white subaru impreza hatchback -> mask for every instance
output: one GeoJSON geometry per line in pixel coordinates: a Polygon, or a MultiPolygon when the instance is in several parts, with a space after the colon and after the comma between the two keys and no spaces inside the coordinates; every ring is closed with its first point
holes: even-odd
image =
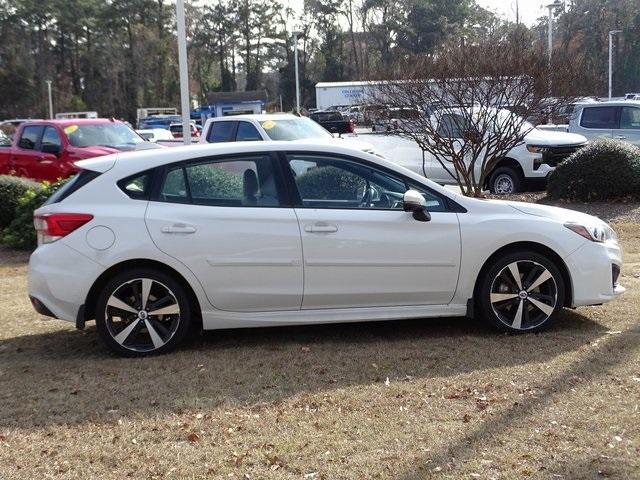
{"type": "Polygon", "coordinates": [[[332,143],[244,142],[166,149],[107,156],[80,162],[81,172],[34,213],[39,245],[29,262],[29,293],[33,306],[40,313],[73,322],[80,328],[93,318],[104,341],[113,350],[126,356],[167,352],[178,345],[192,326],[208,329],[455,316],[479,317],[508,332],[536,331],[548,325],[561,308],[606,303],[625,290],[618,283],[622,252],[615,233],[603,220],[573,211],[533,204],[465,198],[403,168],[375,156],[332,143]]]}

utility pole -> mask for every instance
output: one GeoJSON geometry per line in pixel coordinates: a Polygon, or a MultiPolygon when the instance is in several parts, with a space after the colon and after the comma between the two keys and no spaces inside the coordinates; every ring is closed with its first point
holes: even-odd
{"type": "Polygon", "coordinates": [[[608,63],[608,99],[611,100],[612,96],[612,78],[613,74],[612,70],[613,64],[613,36],[617,34],[622,33],[622,30],[610,30],[608,36],[609,34],[609,38],[608,63]]]}
{"type": "MultiPolygon", "coordinates": [[[[553,17],[554,9],[562,7],[562,3],[558,0],[556,0],[552,3],[547,5],[546,7],[548,10],[548,96],[552,98],[552,64],[553,42],[553,17]]],[[[552,124],[552,116],[550,113],[547,120],[547,124],[552,124]]]]}
{"type": "Polygon", "coordinates": [[[297,115],[300,115],[300,84],[299,80],[298,49],[298,38],[304,34],[297,31],[293,33],[294,51],[295,75],[296,95],[296,111],[297,115]]]}
{"type": "Polygon", "coordinates": [[[49,115],[49,119],[53,119],[54,117],[53,112],[52,91],[52,81],[50,80],[46,80],[47,85],[48,89],[48,95],[49,115]]]}
{"type": "Polygon", "coordinates": [[[183,142],[187,145],[191,143],[190,104],[189,95],[188,60],[187,53],[185,18],[184,0],[176,0],[176,6],[177,28],[178,44],[179,72],[181,107],[183,142]]]}

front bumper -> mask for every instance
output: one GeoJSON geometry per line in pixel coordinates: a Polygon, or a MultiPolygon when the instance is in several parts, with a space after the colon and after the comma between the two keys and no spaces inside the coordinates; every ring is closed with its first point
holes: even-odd
{"type": "Polygon", "coordinates": [[[614,240],[609,240],[604,243],[599,243],[588,241],[571,254],[565,260],[571,275],[573,291],[572,300],[572,307],[601,304],[611,301],[624,292],[625,288],[618,283],[617,277],[614,273],[616,269],[622,270],[622,250],[618,242],[614,240]]]}

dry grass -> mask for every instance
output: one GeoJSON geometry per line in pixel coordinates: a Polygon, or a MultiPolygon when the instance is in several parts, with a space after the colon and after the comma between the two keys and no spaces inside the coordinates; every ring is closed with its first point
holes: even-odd
{"type": "Polygon", "coordinates": [[[93,327],[81,332],[62,322],[45,320],[33,312],[25,296],[25,256],[0,250],[0,475],[1,479],[80,478],[248,478],[252,479],[489,478],[640,478],[640,278],[640,224],[617,225],[627,253],[622,280],[629,290],[621,300],[605,306],[567,311],[553,329],[538,335],[509,336],[494,334],[466,318],[369,324],[209,332],[174,354],[142,360],[120,359],[108,354],[98,341],[93,327]]]}

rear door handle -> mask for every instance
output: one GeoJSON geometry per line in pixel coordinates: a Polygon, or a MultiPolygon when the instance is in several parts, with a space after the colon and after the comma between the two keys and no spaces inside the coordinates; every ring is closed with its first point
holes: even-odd
{"type": "Polygon", "coordinates": [[[616,135],[615,137],[616,139],[620,139],[623,140],[627,138],[626,136],[622,135],[616,135]]]}
{"type": "Polygon", "coordinates": [[[190,225],[180,224],[175,224],[171,226],[166,226],[161,229],[162,233],[173,234],[192,234],[197,231],[196,227],[190,225]]]}
{"type": "Polygon", "coordinates": [[[312,225],[306,225],[304,228],[305,231],[311,233],[334,233],[338,231],[338,227],[335,225],[331,225],[323,223],[317,223],[312,225]]]}

